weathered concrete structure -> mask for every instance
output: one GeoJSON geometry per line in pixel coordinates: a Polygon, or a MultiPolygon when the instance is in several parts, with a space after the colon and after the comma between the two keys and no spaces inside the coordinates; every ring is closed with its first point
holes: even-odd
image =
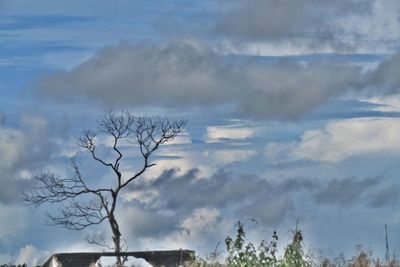
{"type": "Polygon", "coordinates": [[[93,252],[71,253],[57,253],[52,255],[46,262],[42,267],[88,267],[92,264],[97,262],[101,257],[114,257],[118,255],[125,257],[132,257],[139,258],[143,259],[155,267],[176,267],[181,265],[185,262],[194,260],[195,256],[195,252],[190,250],[166,250],[164,251],[148,251],[126,252],[117,254],[112,252],[93,252]]]}

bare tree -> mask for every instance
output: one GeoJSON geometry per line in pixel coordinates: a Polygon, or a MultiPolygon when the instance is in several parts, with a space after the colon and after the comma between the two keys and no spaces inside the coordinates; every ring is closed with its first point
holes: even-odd
{"type": "MultiPolygon", "coordinates": [[[[71,158],[72,173],[71,177],[63,178],[52,173],[44,173],[34,178],[37,182],[36,186],[23,194],[23,199],[25,203],[37,206],[47,203],[61,203],[59,215],[48,214],[48,225],[58,225],[73,230],[78,230],[107,221],[111,229],[114,253],[122,253],[120,228],[115,215],[117,205],[121,191],[156,163],[150,162],[150,156],[163,144],[173,139],[184,130],[186,120],[171,120],[166,118],[142,117],[136,117],[127,112],[109,112],[105,113],[102,119],[98,121],[96,131],[88,131],[78,138],[78,145],[88,151],[92,158],[101,165],[110,169],[114,180],[113,184],[110,188],[106,185],[92,187],[93,179],[84,177],[75,159],[71,158]],[[138,149],[142,162],[140,169],[130,176],[124,177],[120,165],[125,153],[122,148],[121,143],[138,149]],[[99,134],[108,136],[112,138],[111,156],[101,156],[96,146],[99,134]]],[[[123,265],[124,259],[117,256],[117,266],[123,265]]],[[[94,238],[88,240],[93,243],[97,243],[94,238]]]]}

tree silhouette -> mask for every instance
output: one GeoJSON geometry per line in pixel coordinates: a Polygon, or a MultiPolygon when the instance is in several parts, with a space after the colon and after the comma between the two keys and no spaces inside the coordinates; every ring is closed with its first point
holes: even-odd
{"type": "MultiPolygon", "coordinates": [[[[112,186],[104,185],[92,187],[93,180],[87,178],[82,173],[76,159],[71,158],[72,173],[71,177],[63,178],[53,173],[47,172],[35,177],[36,185],[28,191],[23,193],[23,199],[25,203],[37,206],[47,203],[62,203],[58,214],[48,214],[48,225],[58,225],[73,230],[78,230],[107,221],[111,229],[114,253],[122,253],[120,228],[115,214],[121,191],[144,173],[149,168],[156,164],[150,161],[150,156],[163,144],[173,139],[184,130],[186,120],[172,120],[167,118],[153,117],[137,117],[127,112],[117,112],[109,111],[104,114],[102,119],[98,121],[96,131],[86,131],[82,136],[78,137],[78,143],[80,147],[87,151],[96,162],[110,169],[114,180],[112,186]],[[141,156],[142,166],[129,176],[123,175],[123,171],[120,166],[126,152],[126,146],[138,150],[141,156]],[[112,156],[105,156],[97,150],[98,135],[104,135],[112,138],[112,145],[108,147],[111,151],[112,156]]],[[[124,260],[121,256],[117,256],[117,265],[121,266],[124,260]]],[[[88,238],[89,242],[100,244],[98,240],[88,238]]],[[[129,171],[134,171],[131,165],[129,171]]]]}

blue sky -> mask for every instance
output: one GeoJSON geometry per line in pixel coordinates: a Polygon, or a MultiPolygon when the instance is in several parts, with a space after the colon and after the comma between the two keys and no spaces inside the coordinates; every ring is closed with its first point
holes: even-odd
{"type": "MultiPolygon", "coordinates": [[[[45,210],[56,211],[55,206],[31,207],[22,205],[18,196],[20,190],[31,187],[34,176],[49,170],[68,176],[70,156],[75,156],[87,169],[87,175],[105,181],[110,177],[76,146],[74,137],[84,129],[92,128],[105,109],[124,109],[138,115],[156,115],[187,118],[187,132],[173,143],[164,145],[153,159],[157,164],[123,195],[119,216],[123,235],[131,250],[191,248],[204,256],[213,251],[217,243],[233,232],[235,221],[245,221],[251,238],[268,240],[276,229],[284,244],[290,238],[289,231],[299,218],[307,248],[332,257],[342,252],[352,255],[358,243],[371,248],[380,256],[384,255],[384,225],[388,224],[391,252],[400,253],[399,209],[400,133],[400,43],[400,3],[394,0],[284,1],[263,0],[151,1],[34,1],[0,0],[0,213],[0,262],[16,262],[40,263],[53,252],[100,249],[86,244],[85,237],[96,232],[109,233],[107,224],[78,232],[45,226],[45,210]],[[259,223],[251,223],[248,218],[255,218],[259,223]]],[[[129,154],[133,162],[138,159],[134,154],[129,154]]]]}

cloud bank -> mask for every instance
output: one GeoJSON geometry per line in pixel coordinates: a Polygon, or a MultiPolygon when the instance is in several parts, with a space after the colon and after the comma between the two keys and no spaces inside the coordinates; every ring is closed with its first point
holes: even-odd
{"type": "Polygon", "coordinates": [[[299,2],[287,0],[282,1],[264,0],[251,0],[249,1],[233,1],[228,7],[225,15],[216,27],[220,33],[247,39],[263,40],[301,37],[313,38],[317,41],[329,40],[333,40],[337,32],[343,29],[338,25],[338,21],[349,16],[366,15],[372,11],[374,1],[369,0],[353,1],[342,0],[336,1],[328,1],[308,0],[299,2]]]}
{"type": "Polygon", "coordinates": [[[238,219],[245,223],[254,218],[263,230],[274,229],[300,218],[306,221],[316,213],[328,208],[341,208],[345,205],[348,210],[362,210],[366,208],[380,209],[398,205],[399,197],[395,194],[384,197],[385,193],[394,193],[399,191],[390,189],[397,186],[381,177],[352,177],[325,179],[327,177],[309,178],[296,177],[277,180],[268,179],[255,175],[240,175],[220,170],[206,177],[200,176],[197,170],[194,169],[182,175],[173,170],[165,171],[158,179],[150,181],[142,181],[130,187],[131,192],[135,192],[136,197],[123,201],[124,209],[121,227],[124,231],[125,237],[153,247],[163,244],[181,246],[195,246],[208,244],[202,248],[212,246],[220,239],[225,237],[227,227],[232,226],[238,219]],[[143,198],[150,195],[152,198],[143,198]]]}
{"type": "Polygon", "coordinates": [[[267,0],[252,0],[246,1],[236,0],[222,4],[222,13],[214,28],[216,35],[225,37],[227,41],[234,40],[241,43],[253,43],[261,49],[267,43],[277,46],[288,46],[292,50],[338,52],[373,51],[397,51],[398,30],[399,22],[398,17],[399,3],[391,0],[378,1],[374,0],[353,0],[321,1],[315,0],[295,1],[285,0],[281,1],[267,0]]]}
{"type": "Polygon", "coordinates": [[[228,56],[217,53],[195,41],[173,41],[165,44],[144,43],[140,44],[123,44],[101,50],[93,57],[70,71],[58,72],[43,79],[39,85],[39,91],[44,95],[49,95],[59,100],[74,99],[96,100],[108,105],[120,107],[158,106],[171,107],[199,107],[224,106],[233,110],[234,114],[245,117],[278,118],[290,118],[297,117],[321,104],[328,98],[351,88],[357,84],[360,73],[360,68],[350,65],[331,64],[318,62],[306,64],[283,61],[276,63],[263,62],[256,59],[228,56]]]}

